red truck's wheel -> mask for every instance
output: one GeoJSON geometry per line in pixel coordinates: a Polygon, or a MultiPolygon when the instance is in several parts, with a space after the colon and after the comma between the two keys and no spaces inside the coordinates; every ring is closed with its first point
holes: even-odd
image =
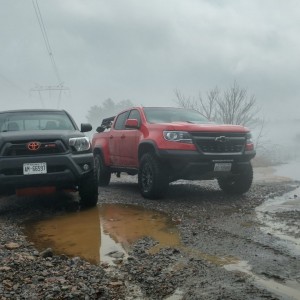
{"type": "Polygon", "coordinates": [[[98,154],[96,155],[95,156],[95,165],[97,177],[98,186],[106,186],[109,184],[111,177],[111,173],[105,165],[103,160],[102,155],[98,154]]]}
{"type": "Polygon", "coordinates": [[[160,198],[165,194],[168,188],[169,182],[167,173],[166,169],[159,161],[155,156],[155,154],[147,153],[142,156],[139,169],[138,176],[138,182],[141,193],[145,198],[155,199],[160,198]]]}
{"type": "Polygon", "coordinates": [[[223,177],[225,178],[219,178],[218,181],[220,187],[225,193],[230,194],[242,194],[248,191],[250,188],[252,184],[253,178],[253,169],[251,164],[249,162],[249,165],[245,166],[245,168],[242,173],[237,176],[223,177]]]}

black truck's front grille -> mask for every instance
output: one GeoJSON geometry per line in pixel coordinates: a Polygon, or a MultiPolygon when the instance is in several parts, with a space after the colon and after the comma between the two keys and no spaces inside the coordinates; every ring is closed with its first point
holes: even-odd
{"type": "Polygon", "coordinates": [[[63,143],[59,140],[50,140],[46,141],[39,141],[38,147],[35,147],[38,149],[31,150],[28,146],[30,142],[30,141],[13,142],[7,143],[4,147],[2,155],[5,156],[26,156],[43,155],[54,154],[63,153],[67,151],[67,150],[63,143]]]}
{"type": "Polygon", "coordinates": [[[213,133],[203,132],[192,132],[191,134],[194,142],[196,146],[199,151],[205,154],[222,154],[239,153],[243,152],[246,140],[245,134],[241,133],[219,133],[221,132],[216,133],[212,132],[213,133]]]}

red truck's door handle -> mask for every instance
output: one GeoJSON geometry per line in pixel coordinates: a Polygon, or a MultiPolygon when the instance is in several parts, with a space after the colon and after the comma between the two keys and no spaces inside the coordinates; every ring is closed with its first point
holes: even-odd
{"type": "Polygon", "coordinates": [[[123,135],[122,134],[121,139],[124,139],[125,137],[125,135],[123,135]]]}
{"type": "Polygon", "coordinates": [[[111,134],[110,139],[113,139],[113,136],[111,134]]]}

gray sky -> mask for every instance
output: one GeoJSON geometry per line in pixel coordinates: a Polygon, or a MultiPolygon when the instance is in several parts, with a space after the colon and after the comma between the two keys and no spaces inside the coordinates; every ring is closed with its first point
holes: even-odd
{"type": "MultiPolygon", "coordinates": [[[[99,104],[107,98],[112,98],[116,102],[127,99],[138,105],[174,105],[174,90],[178,89],[187,96],[197,96],[200,90],[203,93],[217,85],[221,88],[227,88],[236,80],[240,86],[247,88],[250,94],[255,94],[257,101],[262,108],[262,112],[267,118],[276,117],[283,113],[286,117],[299,117],[300,43],[300,0],[157,0],[146,1],[136,0],[38,0],[39,6],[59,73],[65,86],[70,88],[70,92],[64,92],[61,98],[60,107],[68,110],[75,118],[77,122],[83,122],[90,107],[99,104]]],[[[46,86],[58,84],[42,35],[31,0],[0,0],[0,97],[1,109],[30,108],[42,107],[57,108],[58,102],[58,92],[42,92],[40,98],[37,92],[28,92],[37,85],[46,86]]]]}

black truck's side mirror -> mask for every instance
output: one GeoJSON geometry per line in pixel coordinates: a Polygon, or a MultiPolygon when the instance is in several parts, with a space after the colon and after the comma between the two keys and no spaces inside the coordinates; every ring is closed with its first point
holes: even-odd
{"type": "Polygon", "coordinates": [[[83,132],[88,132],[92,130],[92,125],[89,123],[81,123],[81,127],[80,131],[83,132]]]}

